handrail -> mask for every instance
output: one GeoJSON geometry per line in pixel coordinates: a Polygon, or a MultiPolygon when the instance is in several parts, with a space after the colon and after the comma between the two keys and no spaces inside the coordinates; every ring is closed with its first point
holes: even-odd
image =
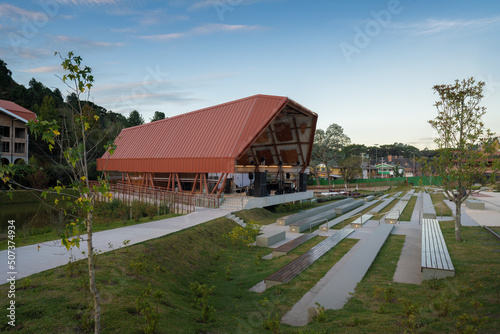
{"type": "Polygon", "coordinates": [[[434,207],[438,205],[440,206],[441,210],[441,214],[440,216],[442,220],[443,216],[443,203],[438,203],[433,205],[425,207],[424,207],[421,209],[419,209],[419,225],[421,225],[421,222],[423,218],[423,210],[429,208],[434,207]]]}

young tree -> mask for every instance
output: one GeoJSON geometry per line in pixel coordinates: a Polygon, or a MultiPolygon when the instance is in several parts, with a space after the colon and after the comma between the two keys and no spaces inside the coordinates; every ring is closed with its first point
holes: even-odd
{"type": "Polygon", "coordinates": [[[352,156],[342,160],[339,164],[340,172],[344,180],[346,190],[347,189],[348,182],[349,183],[357,176],[362,172],[361,165],[362,162],[360,157],[352,156]]]}
{"type": "Polygon", "coordinates": [[[483,97],[484,82],[477,82],[472,78],[461,80],[457,80],[451,85],[437,85],[432,88],[439,96],[439,100],[434,104],[438,112],[437,117],[429,122],[437,132],[438,136],[435,140],[438,147],[436,156],[432,159],[431,166],[437,175],[441,176],[444,190],[450,200],[456,205],[455,216],[455,237],[457,241],[461,241],[461,204],[467,199],[471,192],[473,184],[484,177],[487,167],[487,156],[492,153],[493,145],[492,134],[490,130],[485,128],[482,117],[486,112],[485,107],[480,106],[480,102],[483,97]]]}
{"type": "Polygon", "coordinates": [[[339,161],[341,156],[341,149],[346,145],[350,144],[350,138],[344,134],[342,127],[334,123],[332,123],[325,131],[321,129],[317,129],[315,134],[312,155],[312,160],[316,162],[325,164],[329,185],[331,188],[331,179],[329,165],[333,164],[339,161]]]}
{"type": "MultiPolygon", "coordinates": [[[[51,151],[56,144],[63,151],[64,158],[71,170],[72,182],[69,186],[61,184],[41,192],[41,196],[45,198],[50,191],[60,194],[65,206],[64,211],[71,220],[61,238],[62,243],[68,250],[75,246],[79,247],[82,231],[86,231],[87,254],[89,278],[89,288],[92,295],[95,325],[95,333],[100,333],[100,296],[96,284],[93,241],[93,219],[94,205],[99,195],[111,197],[107,182],[103,179],[98,178],[97,184],[91,185],[89,179],[89,153],[96,148],[90,144],[89,139],[95,129],[97,131],[99,116],[79,97],[83,94],[89,95],[94,81],[90,68],[82,65],[82,58],[69,52],[66,59],[58,53],[62,60],[62,66],[66,73],[61,79],[75,93],[72,107],[73,118],[67,119],[66,130],[62,130],[55,119],[50,121],[41,119],[28,122],[28,126],[34,137],[40,137],[47,143],[51,151]],[[61,138],[59,130],[73,133],[71,140],[61,138]],[[74,192],[68,192],[64,189],[72,189],[74,192]]],[[[12,183],[18,186],[13,180],[15,173],[13,166],[0,166],[0,178],[12,188],[12,183]]],[[[111,155],[114,149],[114,144],[108,146],[111,155]]],[[[62,201],[55,199],[55,205],[63,205],[62,201]]]]}

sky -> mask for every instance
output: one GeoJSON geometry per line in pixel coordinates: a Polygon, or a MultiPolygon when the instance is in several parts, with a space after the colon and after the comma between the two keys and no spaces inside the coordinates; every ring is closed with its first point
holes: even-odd
{"type": "Polygon", "coordinates": [[[70,51],[83,58],[83,63],[92,69],[95,81],[91,91],[91,100],[107,109],[127,115],[137,109],[148,122],[157,110],[169,117],[256,94],[286,96],[318,114],[318,128],[326,129],[332,122],[341,125],[352,143],[368,145],[402,143],[421,148],[433,148],[436,135],[427,121],[436,117],[434,86],[473,77],[486,83],[482,105],[488,109],[483,121],[486,127],[500,134],[500,1],[422,0],[309,0],[9,0],[0,2],[0,58],[7,63],[15,81],[26,86],[33,77],[52,89],[58,88],[66,95],[67,89],[58,77],[62,76],[61,61],[54,53],[65,55],[70,51]]]}

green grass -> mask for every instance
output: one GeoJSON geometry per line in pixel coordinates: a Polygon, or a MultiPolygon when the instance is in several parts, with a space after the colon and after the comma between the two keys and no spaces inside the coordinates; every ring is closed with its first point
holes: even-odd
{"type": "MultiPolygon", "coordinates": [[[[355,244],[356,240],[344,240],[290,283],[274,287],[261,294],[251,293],[248,289],[322,240],[317,236],[286,255],[272,260],[259,260],[262,255],[270,250],[253,247],[244,247],[233,245],[224,236],[236,225],[230,219],[221,218],[165,237],[104,254],[98,256],[97,279],[102,301],[102,315],[103,333],[141,333],[146,324],[145,316],[138,313],[135,302],[149,285],[153,291],[160,290],[164,295],[156,301],[152,296],[146,298],[160,313],[157,333],[198,333],[202,332],[229,333],[240,327],[245,334],[250,330],[257,332],[266,332],[261,325],[271,309],[281,315],[299,299],[355,244]],[[194,282],[215,286],[215,294],[208,299],[216,310],[213,320],[207,323],[200,322],[201,311],[193,307],[193,297],[189,285],[194,282]],[[138,273],[133,270],[139,263],[143,267],[138,273]],[[262,300],[269,300],[269,305],[263,305],[262,300]]],[[[86,288],[85,262],[80,261],[71,278],[66,266],[40,273],[19,281],[16,297],[18,333],[64,333],[85,332],[87,302],[89,295],[86,288]]],[[[2,295],[7,294],[7,284],[0,287],[2,295]]],[[[7,299],[2,299],[0,306],[5,310],[7,306],[7,299]]],[[[3,321],[0,325],[0,331],[9,329],[3,321]]]]}
{"type": "Polygon", "coordinates": [[[415,206],[417,199],[417,197],[413,195],[407,205],[403,211],[400,216],[400,221],[411,221],[411,219],[415,206]]]}
{"type": "MultiPolygon", "coordinates": [[[[39,229],[27,229],[25,230],[21,228],[16,234],[16,247],[36,244],[60,239],[60,234],[55,228],[39,229]],[[46,230],[49,232],[42,233],[41,232],[46,230]]],[[[158,220],[166,219],[178,216],[181,216],[178,214],[168,214],[164,215],[156,216],[151,220],[147,217],[140,218],[138,222],[134,220],[117,220],[104,223],[94,222],[93,227],[93,231],[96,232],[108,230],[122,227],[136,225],[158,220]]],[[[0,250],[7,250],[8,239],[0,241],[0,250]]]]}
{"type": "Polygon", "coordinates": [[[443,201],[446,198],[443,192],[439,193],[432,193],[431,195],[431,199],[434,205],[436,205],[435,208],[437,216],[441,216],[441,209],[442,211],[442,215],[451,217],[452,213],[450,209],[443,201]],[[442,205],[437,205],[437,204],[441,204],[442,205]]]}
{"type": "MultiPolygon", "coordinates": [[[[259,260],[269,249],[235,246],[223,237],[236,225],[225,217],[213,221],[167,236],[98,256],[97,280],[102,300],[102,317],[103,333],[141,333],[146,324],[145,316],[137,313],[136,300],[148,286],[164,293],[157,300],[151,296],[145,299],[160,312],[157,333],[272,333],[262,326],[269,314],[284,315],[357,241],[345,239],[291,282],[272,287],[261,294],[249,292],[249,288],[321,241],[320,237],[313,238],[287,255],[273,260],[259,260]],[[214,294],[208,298],[215,311],[212,322],[204,323],[200,321],[201,311],[193,307],[193,297],[189,287],[193,281],[215,286],[214,294]],[[133,268],[142,263],[143,268],[135,274],[133,268]]],[[[337,332],[360,333],[457,333],[457,326],[461,321],[475,327],[476,319],[485,320],[478,333],[496,333],[500,325],[500,252],[494,252],[494,239],[480,227],[462,227],[462,235],[465,242],[454,242],[454,227],[452,222],[441,222],[442,229],[456,272],[456,277],[433,281],[427,281],[419,285],[396,283],[392,280],[404,242],[404,236],[390,235],[369,270],[343,309],[326,311],[326,321],[322,323],[313,322],[300,329],[281,324],[280,333],[328,333],[337,332]],[[448,314],[440,317],[437,306],[447,304],[451,307],[448,314]]],[[[84,332],[88,295],[85,285],[84,261],[69,278],[66,265],[17,281],[16,303],[17,331],[21,333],[71,333],[84,332]]],[[[6,296],[8,287],[4,284],[0,288],[0,294],[6,296]]],[[[7,298],[2,298],[0,308],[6,310],[7,298]]],[[[0,331],[7,330],[8,326],[1,322],[0,331]]]]}

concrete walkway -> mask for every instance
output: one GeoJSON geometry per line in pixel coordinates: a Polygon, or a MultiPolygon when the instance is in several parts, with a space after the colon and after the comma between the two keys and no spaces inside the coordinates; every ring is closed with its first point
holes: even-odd
{"type": "Polygon", "coordinates": [[[368,270],[382,245],[395,225],[384,224],[379,225],[377,221],[368,221],[362,229],[357,229],[350,237],[356,238],[354,233],[358,233],[359,242],[346,253],[311,290],[304,295],[281,320],[284,323],[294,326],[305,326],[308,322],[309,308],[316,308],[316,302],[328,309],[341,309],[345,304],[352,293],[354,293],[357,285],[362,279],[368,270]]]}
{"type": "MultiPolygon", "coordinates": [[[[124,247],[124,240],[130,240],[128,245],[131,245],[164,236],[229,214],[231,210],[197,208],[197,211],[187,215],[135,225],[94,233],[93,238],[93,244],[95,249],[99,251],[105,252],[124,247]]],[[[16,270],[16,280],[21,278],[66,264],[67,264],[72,254],[77,259],[83,259],[87,257],[82,252],[83,250],[86,254],[87,247],[86,242],[81,242],[80,247],[68,251],[61,244],[59,240],[16,248],[15,252],[16,270]]],[[[13,271],[7,268],[8,250],[0,251],[0,284],[5,283],[10,275],[6,274],[13,271]]]]}

